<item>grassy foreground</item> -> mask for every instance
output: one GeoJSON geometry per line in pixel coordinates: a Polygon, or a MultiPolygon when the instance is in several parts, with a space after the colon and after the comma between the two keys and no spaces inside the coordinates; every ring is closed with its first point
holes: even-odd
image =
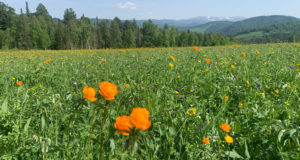
{"type": "Polygon", "coordinates": [[[195,50],[191,48],[168,48],[117,50],[38,51],[22,51],[0,52],[0,159],[98,159],[99,155],[101,128],[104,128],[102,159],[228,159],[300,159],[300,44],[268,44],[266,45],[254,45],[199,48],[195,50]],[[129,136],[122,135],[115,130],[116,117],[124,115],[129,115],[134,107],[145,107],[150,113],[151,127],[143,131],[136,131],[129,136]],[[119,93],[108,104],[99,93],[99,83],[103,81],[107,81],[118,86],[119,93]],[[83,98],[83,90],[85,86],[93,87],[96,91],[97,100],[93,102],[83,98]],[[103,113],[107,107],[107,117],[104,124],[103,113]],[[225,139],[226,135],[232,137],[234,142],[225,139]],[[227,123],[231,129],[225,128],[220,126],[227,123]]]}

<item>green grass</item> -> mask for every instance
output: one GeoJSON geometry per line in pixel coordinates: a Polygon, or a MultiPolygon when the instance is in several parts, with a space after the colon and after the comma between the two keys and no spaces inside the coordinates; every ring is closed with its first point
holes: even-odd
{"type": "Polygon", "coordinates": [[[90,156],[94,159],[98,159],[99,141],[105,101],[98,93],[100,81],[108,81],[117,85],[120,93],[108,105],[108,116],[104,128],[104,159],[223,159],[227,158],[262,159],[300,159],[300,153],[300,97],[300,77],[299,66],[295,65],[300,63],[300,44],[269,44],[265,45],[251,45],[202,48],[205,53],[187,48],[171,48],[116,50],[41,51],[22,51],[0,52],[0,159],[86,159],[90,126],[93,121],[92,115],[95,107],[95,119],[93,129],[90,135],[92,142],[90,148],[90,156]],[[116,132],[114,125],[116,118],[123,115],[129,115],[134,107],[145,107],[150,113],[151,128],[140,132],[133,151],[125,149],[126,144],[130,137],[124,136],[116,132]],[[84,86],[95,87],[97,94],[98,100],[93,103],[83,98],[82,90],[84,86]],[[226,122],[233,128],[227,133],[221,130],[219,126],[226,122]],[[229,134],[235,141],[231,144],[226,143],[223,138],[229,134]],[[196,114],[186,115],[190,108],[196,109],[196,114]],[[209,137],[211,141],[207,144],[202,143],[203,137],[209,137]],[[18,86],[15,81],[22,81],[24,85],[18,86]],[[210,64],[206,64],[205,59],[211,59],[210,64]],[[246,52],[246,57],[242,57],[242,52],[246,52]],[[171,60],[169,56],[174,56],[176,60],[171,60]],[[230,97],[228,101],[224,101],[226,96],[230,97]],[[42,63],[48,59],[52,60],[47,63],[42,63]],[[131,85],[125,88],[125,82],[131,85]],[[169,63],[175,64],[170,68],[169,63]],[[257,49],[261,54],[256,54],[257,49]],[[77,80],[77,85],[72,83],[77,80]],[[251,82],[247,86],[246,81],[251,82]],[[231,65],[236,66],[233,70],[231,65]],[[278,95],[275,90],[279,91],[278,95]]]}

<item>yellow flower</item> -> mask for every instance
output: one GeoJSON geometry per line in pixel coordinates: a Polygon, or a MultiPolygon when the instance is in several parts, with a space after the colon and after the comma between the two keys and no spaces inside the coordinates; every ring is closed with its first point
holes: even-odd
{"type": "Polygon", "coordinates": [[[15,80],[17,78],[14,77],[11,79],[15,80]]]}
{"type": "Polygon", "coordinates": [[[247,85],[251,84],[250,83],[248,80],[244,83],[247,85]]]}
{"type": "Polygon", "coordinates": [[[225,141],[228,143],[233,143],[233,138],[232,137],[227,135],[226,137],[225,135],[225,141]]]}
{"type": "Polygon", "coordinates": [[[236,67],[233,65],[231,65],[231,68],[234,69],[236,67]]]}
{"type": "Polygon", "coordinates": [[[123,85],[126,87],[130,87],[130,84],[126,83],[123,85]]]}
{"type": "Polygon", "coordinates": [[[268,62],[264,62],[265,66],[267,63],[268,62]]]}
{"type": "Polygon", "coordinates": [[[177,78],[180,79],[180,75],[178,75],[177,78]]]}
{"type": "Polygon", "coordinates": [[[298,71],[299,73],[300,69],[296,69],[297,73],[298,71]]]}
{"type": "Polygon", "coordinates": [[[175,91],[175,94],[179,94],[179,92],[177,91],[175,91]]]}
{"type": "Polygon", "coordinates": [[[269,88],[269,86],[267,85],[265,85],[265,88],[269,88]]]}
{"type": "Polygon", "coordinates": [[[196,113],[196,109],[194,108],[190,108],[186,113],[186,115],[190,116],[191,115],[195,115],[196,113]]]}
{"type": "Polygon", "coordinates": [[[205,69],[205,71],[208,71],[208,69],[205,69]]]}
{"type": "Polygon", "coordinates": [[[169,63],[169,66],[171,67],[175,66],[171,63],[169,63]]]}
{"type": "Polygon", "coordinates": [[[261,93],[261,96],[264,97],[265,95],[265,93],[261,93]]]}
{"type": "Polygon", "coordinates": [[[273,91],[277,94],[279,94],[279,90],[277,89],[273,91]]]}
{"type": "Polygon", "coordinates": [[[290,106],[291,105],[287,102],[284,102],[286,106],[290,106]]]}
{"type": "Polygon", "coordinates": [[[261,53],[257,50],[256,49],[256,54],[260,54],[261,53]]]}
{"type": "Polygon", "coordinates": [[[170,56],[170,60],[171,58],[174,62],[175,60],[174,56],[170,56]]]}
{"type": "Polygon", "coordinates": [[[227,101],[229,100],[229,97],[227,96],[224,97],[226,102],[227,101]]]}
{"type": "Polygon", "coordinates": [[[239,104],[240,108],[241,107],[244,105],[241,101],[239,104]]]}
{"type": "Polygon", "coordinates": [[[193,90],[192,88],[190,91],[191,93],[195,91],[193,90]]]}
{"type": "Polygon", "coordinates": [[[201,60],[198,60],[198,63],[201,63],[201,60]]]}

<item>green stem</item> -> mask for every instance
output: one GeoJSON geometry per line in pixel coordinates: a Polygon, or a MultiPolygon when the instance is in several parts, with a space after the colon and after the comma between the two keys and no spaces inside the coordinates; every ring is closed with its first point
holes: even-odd
{"type": "Polygon", "coordinates": [[[137,130],[134,130],[133,133],[133,139],[131,149],[131,156],[133,156],[134,150],[134,146],[136,142],[138,137],[138,133],[137,130]]]}
{"type": "Polygon", "coordinates": [[[104,111],[103,116],[101,129],[100,136],[99,156],[98,159],[100,160],[102,159],[103,147],[104,130],[104,128],[107,116],[108,108],[109,101],[107,99],[106,104],[104,108],[104,111]]]}
{"type": "Polygon", "coordinates": [[[94,119],[96,111],[96,105],[93,110],[92,117],[91,118],[90,127],[88,139],[88,143],[87,156],[87,160],[91,159],[90,158],[90,151],[91,141],[91,137],[94,126],[94,119]]]}

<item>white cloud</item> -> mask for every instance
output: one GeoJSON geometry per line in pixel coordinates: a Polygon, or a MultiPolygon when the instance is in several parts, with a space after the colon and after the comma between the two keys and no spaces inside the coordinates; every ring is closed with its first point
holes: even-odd
{"type": "Polygon", "coordinates": [[[125,9],[132,9],[132,10],[136,9],[136,5],[134,3],[130,2],[126,2],[124,3],[120,3],[118,4],[118,8],[125,9]]]}

